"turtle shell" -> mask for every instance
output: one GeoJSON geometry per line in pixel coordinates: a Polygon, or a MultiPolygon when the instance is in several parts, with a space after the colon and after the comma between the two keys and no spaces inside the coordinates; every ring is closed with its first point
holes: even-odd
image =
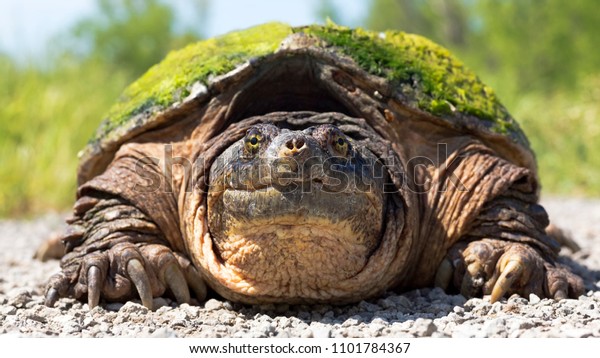
{"type": "Polygon", "coordinates": [[[334,111],[368,119],[371,126],[383,137],[393,142],[398,140],[396,124],[406,120],[428,121],[463,134],[474,135],[492,148],[501,156],[536,173],[535,157],[523,132],[493,92],[447,50],[421,36],[392,31],[378,32],[342,27],[334,24],[293,27],[279,23],[269,23],[196,43],[171,53],[126,89],[118,102],[113,106],[89,143],[80,153],[79,185],[104,171],[121,145],[130,142],[158,141],[167,143],[185,140],[196,136],[200,140],[211,138],[224,129],[224,125],[252,116],[278,111],[305,110],[320,112],[334,111]]]}

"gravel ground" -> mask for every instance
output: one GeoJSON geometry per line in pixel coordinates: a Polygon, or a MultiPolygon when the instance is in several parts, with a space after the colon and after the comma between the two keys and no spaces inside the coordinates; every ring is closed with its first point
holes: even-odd
{"type": "Polygon", "coordinates": [[[526,299],[516,296],[490,305],[489,298],[468,300],[459,295],[448,295],[439,289],[422,289],[401,294],[389,293],[380,298],[347,306],[299,306],[277,305],[246,306],[212,298],[203,304],[177,305],[168,299],[155,299],[154,306],[159,308],[152,312],[134,301],[123,304],[104,304],[91,310],[84,304],[72,299],[61,299],[55,308],[44,307],[42,294],[45,280],[58,269],[58,261],[43,263],[31,259],[36,247],[53,231],[62,227],[61,215],[49,215],[30,221],[0,221],[0,335],[35,337],[55,336],[64,337],[273,337],[375,337],[384,336],[409,337],[600,337],[600,200],[550,198],[543,201],[554,223],[571,233],[583,249],[575,254],[564,249],[564,260],[585,279],[587,292],[577,300],[570,299],[557,302],[532,296],[526,299]]]}

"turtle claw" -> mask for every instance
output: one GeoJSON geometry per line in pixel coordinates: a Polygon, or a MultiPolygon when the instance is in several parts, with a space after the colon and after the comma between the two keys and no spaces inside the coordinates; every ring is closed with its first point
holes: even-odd
{"type": "Polygon", "coordinates": [[[492,290],[491,295],[490,301],[493,303],[501,299],[504,295],[510,291],[515,283],[521,276],[523,274],[524,268],[520,261],[513,260],[508,262],[501,270],[500,276],[494,285],[492,290]]]}
{"type": "Polygon", "coordinates": [[[150,280],[141,262],[137,259],[131,259],[127,264],[127,273],[130,279],[136,288],[143,305],[148,309],[152,310],[153,298],[150,280]]]}
{"type": "Polygon", "coordinates": [[[558,290],[554,295],[554,299],[558,300],[567,299],[568,297],[568,295],[566,291],[564,290],[558,290]]]}
{"type": "Polygon", "coordinates": [[[558,300],[569,298],[575,298],[582,294],[585,290],[583,280],[578,276],[574,274],[566,267],[562,265],[551,266],[549,265],[545,265],[545,275],[547,284],[545,288],[548,292],[548,296],[558,300]]]}
{"type": "Polygon", "coordinates": [[[466,273],[463,278],[460,291],[462,295],[466,297],[470,297],[476,295],[478,291],[482,288],[485,282],[484,278],[482,274],[483,269],[481,263],[476,261],[469,264],[466,268],[466,273]]]}
{"type": "Polygon", "coordinates": [[[190,299],[190,295],[187,282],[185,277],[181,271],[176,263],[172,263],[165,270],[165,275],[164,273],[165,280],[171,291],[175,297],[178,303],[189,303],[190,299]]]}
{"type": "Polygon", "coordinates": [[[53,307],[57,301],[59,297],[59,294],[57,290],[53,287],[49,287],[46,293],[45,298],[45,305],[49,307],[53,307]]]}
{"type": "Polygon", "coordinates": [[[99,304],[101,289],[101,284],[103,280],[102,273],[97,266],[90,266],[88,270],[87,276],[88,296],[88,305],[90,309],[94,308],[99,304]]]}
{"type": "Polygon", "coordinates": [[[57,234],[53,234],[50,238],[43,242],[37,249],[35,253],[33,258],[39,260],[43,262],[48,261],[52,259],[60,259],[65,253],[65,245],[62,240],[62,236],[57,234]]]}
{"type": "Polygon", "coordinates": [[[195,267],[191,265],[188,260],[188,264],[185,266],[181,265],[184,267],[184,273],[187,283],[194,293],[196,297],[199,301],[205,301],[207,294],[207,287],[203,279],[195,267]]]}

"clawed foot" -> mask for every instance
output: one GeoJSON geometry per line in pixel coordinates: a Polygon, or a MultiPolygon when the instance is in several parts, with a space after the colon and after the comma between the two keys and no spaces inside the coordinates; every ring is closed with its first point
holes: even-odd
{"type": "Polygon", "coordinates": [[[532,293],[542,297],[548,297],[557,299],[570,298],[575,298],[583,293],[584,287],[582,279],[573,273],[566,267],[558,263],[545,260],[539,252],[527,244],[491,239],[483,239],[467,243],[459,243],[452,247],[446,257],[439,266],[435,280],[436,285],[445,289],[453,287],[459,290],[461,294],[467,297],[486,295],[491,295],[491,302],[497,301],[506,295],[517,293],[525,297],[532,293]]]}
{"type": "Polygon", "coordinates": [[[206,295],[206,287],[199,273],[188,259],[165,246],[157,244],[137,245],[125,242],[116,245],[106,250],[87,253],[69,253],[63,259],[62,264],[63,270],[52,277],[49,282],[46,292],[46,305],[53,306],[59,297],[71,296],[79,299],[87,294],[88,304],[90,308],[97,306],[101,297],[111,301],[123,301],[138,295],[146,308],[152,309],[153,297],[160,297],[168,289],[179,303],[186,303],[190,301],[190,287],[199,300],[203,300],[206,295]]]}

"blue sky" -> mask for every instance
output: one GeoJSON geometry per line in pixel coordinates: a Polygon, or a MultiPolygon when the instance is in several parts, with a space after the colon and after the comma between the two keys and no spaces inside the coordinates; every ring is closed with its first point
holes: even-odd
{"type": "MultiPolygon", "coordinates": [[[[96,0],[0,0],[0,51],[19,57],[34,56],[42,51],[52,37],[67,29],[80,19],[94,13],[96,0]]],[[[319,0],[210,0],[207,22],[203,27],[206,36],[213,36],[236,29],[248,27],[256,24],[275,20],[297,25],[307,24],[317,21],[316,12],[319,0]]],[[[347,23],[356,24],[363,17],[368,5],[368,0],[332,0],[347,23]]],[[[176,9],[181,23],[185,26],[193,26],[193,8],[190,4],[190,0],[170,0],[176,9]]]]}

